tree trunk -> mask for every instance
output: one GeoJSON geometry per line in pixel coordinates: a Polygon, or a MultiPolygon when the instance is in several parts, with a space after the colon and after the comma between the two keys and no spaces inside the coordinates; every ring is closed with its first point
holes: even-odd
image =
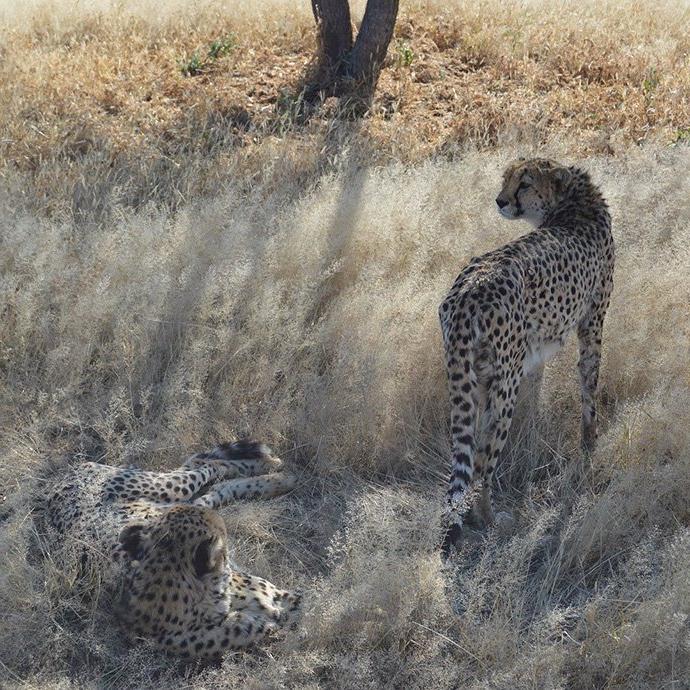
{"type": "Polygon", "coordinates": [[[307,89],[308,97],[321,93],[339,96],[344,95],[360,95],[368,98],[373,93],[393,34],[400,0],[368,0],[359,32],[353,47],[352,32],[348,0],[312,0],[312,8],[319,31],[321,52],[321,63],[316,82],[307,89]]]}
{"type": "Polygon", "coordinates": [[[348,0],[312,0],[312,10],[319,30],[321,58],[325,63],[320,66],[330,74],[336,74],[342,69],[344,60],[351,50],[353,45],[352,28],[348,0]]]}
{"type": "Polygon", "coordinates": [[[359,83],[368,91],[373,92],[391,40],[393,35],[398,9],[398,0],[368,0],[360,29],[353,49],[350,56],[348,67],[348,77],[359,83]]]}

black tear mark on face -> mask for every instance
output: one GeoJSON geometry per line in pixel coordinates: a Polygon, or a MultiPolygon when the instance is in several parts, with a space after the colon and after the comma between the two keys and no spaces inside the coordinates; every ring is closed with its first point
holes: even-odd
{"type": "Polygon", "coordinates": [[[524,210],[520,201],[519,196],[520,191],[529,187],[528,183],[521,179],[520,183],[519,183],[514,195],[515,201],[516,215],[519,216],[523,214],[524,210]]]}

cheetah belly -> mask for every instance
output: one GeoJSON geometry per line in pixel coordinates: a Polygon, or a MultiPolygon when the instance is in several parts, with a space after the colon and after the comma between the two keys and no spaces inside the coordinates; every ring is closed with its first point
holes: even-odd
{"type": "Polygon", "coordinates": [[[526,375],[530,373],[550,359],[563,347],[565,337],[554,340],[536,340],[528,341],[527,351],[523,364],[523,373],[526,375]]]}

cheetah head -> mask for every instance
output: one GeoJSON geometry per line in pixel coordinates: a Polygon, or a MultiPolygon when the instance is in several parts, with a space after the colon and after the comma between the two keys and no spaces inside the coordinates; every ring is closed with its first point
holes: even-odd
{"type": "Polygon", "coordinates": [[[528,160],[520,159],[507,167],[503,175],[503,186],[496,200],[499,213],[508,220],[523,218],[538,228],[548,213],[558,205],[565,195],[572,176],[570,169],[550,160],[537,158],[528,160]]]}
{"type": "Polygon", "coordinates": [[[211,510],[191,505],[176,505],[159,517],[150,518],[145,522],[133,522],[124,527],[120,535],[120,541],[128,567],[127,609],[124,613],[138,634],[155,635],[168,630],[185,629],[191,626],[219,622],[228,614],[229,605],[225,592],[229,578],[230,568],[227,552],[227,533],[222,519],[211,510]]]}

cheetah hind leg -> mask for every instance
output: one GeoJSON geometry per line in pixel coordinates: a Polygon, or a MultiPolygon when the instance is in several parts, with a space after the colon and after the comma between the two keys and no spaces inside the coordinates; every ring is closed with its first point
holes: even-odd
{"type": "Polygon", "coordinates": [[[510,511],[495,511],[492,498],[492,487],[486,480],[483,485],[479,498],[472,510],[472,512],[477,514],[475,518],[480,523],[482,530],[493,526],[501,532],[509,532],[513,527],[515,523],[515,519],[513,515],[510,511]]]}
{"type": "MultiPolygon", "coordinates": [[[[495,523],[498,516],[494,514],[492,495],[492,480],[498,459],[505,445],[512,419],[519,382],[519,377],[513,376],[496,377],[499,383],[491,388],[485,409],[486,422],[481,427],[481,434],[482,452],[477,455],[478,464],[482,477],[482,486],[479,498],[471,511],[475,521],[480,523],[484,527],[489,527],[495,523]]],[[[500,513],[500,527],[513,519],[511,515],[507,513],[500,513]]]]}
{"type": "Polygon", "coordinates": [[[455,535],[457,544],[461,541],[478,542],[483,539],[483,533],[495,522],[491,487],[484,480],[478,495],[474,496],[474,502],[463,516],[462,529],[455,535]]]}
{"type": "Polygon", "coordinates": [[[193,637],[190,637],[190,630],[182,629],[160,635],[156,642],[157,646],[164,652],[180,655],[183,659],[200,658],[212,659],[220,657],[225,651],[241,649],[264,640],[279,629],[279,625],[263,616],[245,611],[231,611],[220,624],[198,627],[192,630],[193,637]]]}
{"type": "Polygon", "coordinates": [[[484,529],[492,525],[495,519],[492,495],[492,489],[490,483],[485,479],[483,483],[476,502],[470,511],[471,522],[479,528],[484,529]]]}
{"type": "Polygon", "coordinates": [[[478,495],[466,514],[465,523],[468,527],[474,530],[482,531],[492,524],[494,519],[491,479],[487,475],[489,460],[487,456],[487,442],[492,435],[496,425],[493,416],[492,398],[491,391],[480,385],[478,392],[481,413],[476,422],[476,429],[475,433],[481,450],[475,455],[475,469],[481,479],[481,488],[478,495]]]}
{"type": "Polygon", "coordinates": [[[262,443],[250,441],[239,441],[232,443],[222,443],[211,451],[196,454],[187,459],[182,466],[184,469],[191,470],[197,469],[206,465],[222,466],[224,479],[232,479],[238,477],[248,477],[270,473],[280,470],[283,464],[281,459],[274,456],[270,448],[262,443]]]}

